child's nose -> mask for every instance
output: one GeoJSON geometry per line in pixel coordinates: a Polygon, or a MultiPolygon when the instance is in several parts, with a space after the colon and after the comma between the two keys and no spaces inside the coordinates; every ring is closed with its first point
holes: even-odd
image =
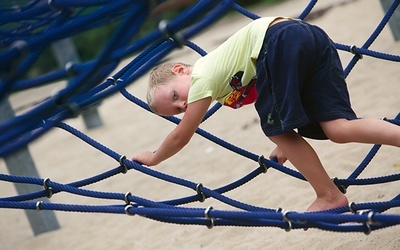
{"type": "Polygon", "coordinates": [[[181,105],[181,109],[184,111],[186,111],[187,105],[186,101],[182,101],[181,105]]]}

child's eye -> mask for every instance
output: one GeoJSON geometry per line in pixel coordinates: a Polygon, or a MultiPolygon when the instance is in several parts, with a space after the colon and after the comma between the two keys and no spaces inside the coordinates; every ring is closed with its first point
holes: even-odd
{"type": "Polygon", "coordinates": [[[173,100],[177,100],[178,99],[178,95],[177,95],[176,91],[173,91],[173,100]]]}

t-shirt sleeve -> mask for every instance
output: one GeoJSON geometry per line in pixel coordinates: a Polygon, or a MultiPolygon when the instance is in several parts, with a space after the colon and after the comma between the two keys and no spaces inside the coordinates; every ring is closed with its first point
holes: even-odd
{"type": "Polygon", "coordinates": [[[212,87],[216,85],[212,81],[206,77],[200,77],[192,76],[191,80],[192,82],[189,91],[188,100],[188,104],[192,103],[199,100],[209,97],[211,97],[213,102],[215,99],[215,89],[212,87]]]}

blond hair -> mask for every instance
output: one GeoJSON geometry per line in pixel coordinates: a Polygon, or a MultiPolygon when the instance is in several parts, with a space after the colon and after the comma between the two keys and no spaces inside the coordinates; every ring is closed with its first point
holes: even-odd
{"type": "Polygon", "coordinates": [[[146,98],[148,104],[150,108],[154,113],[158,113],[155,104],[155,92],[159,86],[162,86],[168,84],[173,78],[174,80],[175,75],[172,71],[172,69],[176,64],[180,64],[186,67],[190,68],[193,67],[189,64],[182,63],[178,62],[167,62],[157,66],[151,71],[148,82],[147,94],[146,98]]]}

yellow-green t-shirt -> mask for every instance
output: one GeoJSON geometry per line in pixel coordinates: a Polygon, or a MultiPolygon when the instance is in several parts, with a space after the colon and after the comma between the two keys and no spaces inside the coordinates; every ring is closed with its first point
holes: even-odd
{"type": "Polygon", "coordinates": [[[236,75],[240,72],[240,76],[241,86],[246,86],[256,77],[256,62],[261,49],[265,34],[269,26],[277,17],[264,17],[253,21],[238,31],[217,48],[205,56],[199,59],[193,66],[191,77],[191,84],[188,97],[188,104],[207,97],[211,97],[213,101],[217,101],[223,104],[227,105],[226,101],[234,90],[230,83],[232,77],[236,75]]]}

